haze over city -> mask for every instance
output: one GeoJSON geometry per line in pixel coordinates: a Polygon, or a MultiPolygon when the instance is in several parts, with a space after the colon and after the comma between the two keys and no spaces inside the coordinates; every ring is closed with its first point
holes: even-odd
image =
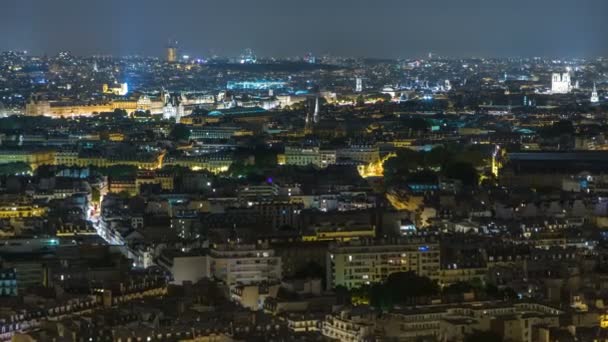
{"type": "Polygon", "coordinates": [[[28,50],[35,54],[51,54],[65,50],[80,55],[104,54],[161,56],[163,51],[159,47],[169,39],[178,40],[188,53],[202,56],[239,54],[243,48],[253,48],[262,56],[282,57],[300,55],[308,51],[318,54],[366,57],[418,57],[430,51],[447,56],[484,56],[507,57],[523,56],[572,57],[596,56],[608,53],[608,23],[605,19],[608,12],[608,2],[601,0],[514,0],[508,1],[486,0],[433,0],[427,1],[393,0],[370,1],[356,0],[310,0],[306,1],[278,0],[211,0],[207,1],[185,0],[169,1],[161,0],[103,1],[81,0],[4,0],[0,13],[0,46],[9,49],[28,50]]]}

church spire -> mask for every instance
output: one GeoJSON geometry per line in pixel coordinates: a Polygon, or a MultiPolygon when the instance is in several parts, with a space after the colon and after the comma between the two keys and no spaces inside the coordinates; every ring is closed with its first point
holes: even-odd
{"type": "Polygon", "coordinates": [[[598,103],[599,101],[599,97],[597,91],[595,81],[593,84],[593,88],[590,100],[591,103],[598,103]]]}

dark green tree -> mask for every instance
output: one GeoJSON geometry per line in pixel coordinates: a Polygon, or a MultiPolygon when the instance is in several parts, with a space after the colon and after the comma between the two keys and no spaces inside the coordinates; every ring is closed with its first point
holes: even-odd
{"type": "Polygon", "coordinates": [[[24,173],[31,172],[32,171],[29,165],[25,163],[21,162],[16,162],[14,163],[1,164],[0,167],[0,175],[16,175],[24,173]]]}
{"type": "Polygon", "coordinates": [[[182,141],[189,140],[191,134],[190,130],[186,125],[182,124],[176,124],[172,129],[169,135],[171,139],[178,141],[182,141]]]}
{"type": "Polygon", "coordinates": [[[461,181],[463,185],[468,186],[476,186],[478,183],[479,176],[477,171],[473,165],[469,163],[465,162],[451,162],[444,167],[443,171],[443,175],[448,178],[452,179],[456,179],[461,181]]]}

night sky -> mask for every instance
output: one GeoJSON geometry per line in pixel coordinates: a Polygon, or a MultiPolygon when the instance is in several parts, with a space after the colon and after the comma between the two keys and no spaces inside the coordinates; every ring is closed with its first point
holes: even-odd
{"type": "Polygon", "coordinates": [[[276,0],[0,0],[0,50],[24,49],[36,54],[53,54],[62,50],[69,50],[78,55],[103,54],[123,55],[132,54],[161,56],[169,37],[179,40],[181,52],[199,56],[220,55],[237,55],[245,48],[251,47],[261,56],[300,56],[306,53],[374,57],[412,57],[424,55],[430,51],[443,55],[460,56],[587,56],[608,55],[608,0],[310,0],[304,1],[276,0]]]}

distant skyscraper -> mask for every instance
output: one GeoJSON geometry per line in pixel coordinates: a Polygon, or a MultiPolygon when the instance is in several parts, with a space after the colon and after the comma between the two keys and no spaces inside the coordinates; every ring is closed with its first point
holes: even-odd
{"type": "Polygon", "coordinates": [[[567,72],[562,74],[558,73],[553,73],[552,76],[551,93],[556,94],[565,94],[570,92],[572,88],[570,74],[571,73],[567,72]]]}
{"type": "Polygon", "coordinates": [[[247,48],[241,56],[240,63],[243,64],[254,64],[257,62],[257,58],[255,54],[252,49],[248,48],[247,48]]]}
{"type": "Polygon", "coordinates": [[[591,103],[598,103],[599,101],[599,97],[597,91],[595,82],[594,81],[593,88],[590,100],[591,103]]]}
{"type": "Polygon", "coordinates": [[[362,82],[362,78],[361,77],[357,77],[356,80],[356,86],[355,91],[358,92],[362,92],[363,88],[362,82]]]}
{"type": "Polygon", "coordinates": [[[178,45],[177,41],[169,41],[168,45],[167,46],[167,53],[166,58],[167,62],[171,63],[175,63],[177,61],[178,57],[178,45]]]}
{"type": "Polygon", "coordinates": [[[312,53],[308,53],[304,58],[304,61],[310,64],[315,64],[316,62],[316,58],[312,53]]]}

